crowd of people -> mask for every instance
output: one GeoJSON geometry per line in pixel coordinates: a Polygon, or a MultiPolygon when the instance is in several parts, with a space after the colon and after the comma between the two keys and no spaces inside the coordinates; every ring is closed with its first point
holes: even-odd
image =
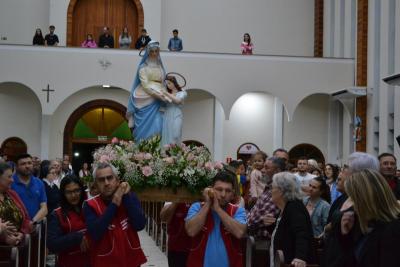
{"type": "MultiPolygon", "coordinates": [[[[94,38],[92,33],[87,33],[84,40],[81,44],[81,48],[114,48],[115,46],[114,38],[110,31],[109,27],[105,26],[97,42],[94,38]]],[[[49,26],[49,32],[44,38],[40,28],[36,29],[33,39],[32,44],[40,46],[58,46],[59,42],[58,36],[54,33],[55,29],[54,25],[49,26]]],[[[183,42],[179,35],[178,29],[174,29],[172,32],[172,37],[168,40],[168,51],[178,52],[183,50],[183,42]]],[[[127,26],[122,29],[118,39],[119,49],[131,49],[132,37],[127,26]]],[[[249,33],[245,33],[243,37],[243,41],[240,46],[241,52],[244,55],[252,55],[253,53],[254,46],[249,33]]],[[[143,50],[152,39],[148,34],[146,29],[141,29],[141,35],[136,40],[134,44],[134,49],[143,50]]]]}
{"type": "MultiPolygon", "coordinates": [[[[289,155],[285,149],[277,149],[270,158],[262,150],[254,154],[250,162],[233,160],[217,173],[210,186],[204,189],[201,202],[189,203],[166,202],[160,213],[160,218],[167,223],[168,243],[168,262],[171,267],[186,267],[244,266],[243,240],[250,235],[255,241],[255,248],[265,252],[262,258],[262,266],[275,266],[276,251],[283,251],[285,262],[297,267],[302,267],[309,263],[318,263],[322,266],[399,266],[395,251],[400,235],[400,203],[400,182],[397,169],[397,158],[391,153],[382,153],[378,158],[367,153],[355,152],[349,156],[348,164],[341,167],[334,164],[323,164],[304,157],[298,158],[295,166],[291,166],[289,155]],[[317,246],[323,252],[317,256],[317,246]]],[[[73,174],[68,155],[61,160],[40,160],[27,154],[20,154],[13,163],[0,159],[0,242],[14,246],[20,244],[33,227],[47,216],[48,222],[47,249],[57,255],[57,266],[139,266],[146,262],[137,232],[145,228],[146,219],[138,198],[127,183],[119,179],[117,170],[111,164],[101,163],[90,170],[86,162],[78,177],[73,174]],[[82,177],[92,174],[95,187],[85,185],[82,177]]]]}
{"type": "MultiPolygon", "coordinates": [[[[114,38],[110,31],[109,27],[105,26],[97,42],[94,38],[92,33],[86,33],[85,40],[81,43],[81,47],[86,48],[115,48],[115,43],[114,38]]],[[[49,28],[49,32],[44,38],[40,28],[37,28],[34,35],[32,43],[33,45],[44,46],[58,46],[59,42],[58,36],[54,32],[56,27],[52,25],[49,28]]],[[[183,50],[183,44],[182,39],[178,36],[179,32],[177,28],[172,31],[172,37],[169,39],[168,46],[169,51],[173,51],[178,52],[183,50]]],[[[132,37],[127,26],[122,29],[118,39],[118,44],[120,49],[130,49],[132,42],[132,37]]],[[[146,29],[141,29],[141,35],[139,36],[134,44],[134,48],[139,50],[143,50],[151,40],[150,36],[148,34],[146,29]]]]}

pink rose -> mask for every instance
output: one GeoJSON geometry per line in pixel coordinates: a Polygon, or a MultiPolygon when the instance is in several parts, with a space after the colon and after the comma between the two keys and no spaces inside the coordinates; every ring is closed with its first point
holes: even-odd
{"type": "Polygon", "coordinates": [[[149,166],[145,166],[142,168],[142,172],[144,176],[148,177],[152,175],[153,173],[153,171],[151,167],[149,166]]]}
{"type": "Polygon", "coordinates": [[[134,155],[134,158],[139,161],[145,160],[144,159],[144,153],[138,153],[134,155]]]}
{"type": "Polygon", "coordinates": [[[205,168],[209,170],[213,170],[214,168],[213,164],[211,163],[213,162],[206,162],[204,166],[205,168]]]}
{"type": "Polygon", "coordinates": [[[174,162],[174,158],[170,157],[165,158],[163,159],[165,163],[166,162],[168,164],[173,164],[174,162]]]}
{"type": "Polygon", "coordinates": [[[110,160],[109,156],[107,155],[101,155],[100,159],[98,160],[103,163],[108,163],[110,160]]]}
{"type": "Polygon", "coordinates": [[[190,152],[187,156],[187,160],[190,161],[194,160],[195,156],[191,153],[190,152]]]}
{"type": "Polygon", "coordinates": [[[223,168],[223,164],[222,163],[218,161],[217,163],[216,161],[214,167],[219,170],[222,170],[223,168]]]}
{"type": "Polygon", "coordinates": [[[117,137],[113,137],[111,141],[112,144],[118,144],[119,143],[119,139],[117,137]]]}
{"type": "Polygon", "coordinates": [[[145,160],[149,160],[153,158],[151,154],[149,153],[145,153],[144,158],[145,160]]]}

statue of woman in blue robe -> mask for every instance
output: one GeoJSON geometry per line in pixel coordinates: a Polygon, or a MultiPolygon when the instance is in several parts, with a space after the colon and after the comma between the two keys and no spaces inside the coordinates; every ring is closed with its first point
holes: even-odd
{"type": "Polygon", "coordinates": [[[133,139],[137,142],[150,138],[156,135],[161,135],[163,123],[163,115],[159,108],[166,102],[172,102],[168,97],[161,92],[165,90],[164,85],[165,70],[161,60],[159,52],[160,50],[159,43],[152,41],[147,45],[145,53],[139,65],[132,88],[128,103],[127,115],[130,116],[133,121],[133,139]]]}

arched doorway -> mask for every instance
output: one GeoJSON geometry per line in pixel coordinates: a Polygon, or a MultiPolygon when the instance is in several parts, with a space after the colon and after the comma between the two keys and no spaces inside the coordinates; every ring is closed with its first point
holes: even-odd
{"type": "Polygon", "coordinates": [[[95,149],[109,143],[113,137],[126,140],[133,139],[125,117],[126,108],[122,105],[116,102],[109,100],[95,100],[86,103],[77,108],[70,116],[66,124],[64,131],[64,154],[69,155],[72,160],[72,164],[76,173],[84,162],[91,163],[92,161],[92,154],[95,149]]]}
{"type": "MultiPolygon", "coordinates": [[[[144,27],[144,12],[140,0],[71,0],[67,12],[67,46],[80,46],[88,33],[92,33],[97,43],[103,27],[107,25],[110,29],[110,33],[114,36],[115,47],[118,47],[118,38],[124,26],[127,26],[131,35],[133,40],[137,38],[141,29],[144,27]]],[[[132,43],[132,47],[134,47],[134,40],[132,43]]]]}
{"type": "Polygon", "coordinates": [[[4,155],[8,155],[7,156],[8,161],[12,161],[15,162],[16,158],[19,154],[27,153],[27,146],[25,142],[20,138],[16,137],[10,137],[3,142],[0,149],[0,154],[4,155]]]}
{"type": "Polygon", "coordinates": [[[295,164],[297,163],[298,158],[302,157],[306,157],[309,159],[315,159],[317,162],[325,164],[325,159],[323,154],[320,149],[319,150],[316,146],[309,144],[299,144],[290,149],[289,152],[290,163],[295,164]]]}

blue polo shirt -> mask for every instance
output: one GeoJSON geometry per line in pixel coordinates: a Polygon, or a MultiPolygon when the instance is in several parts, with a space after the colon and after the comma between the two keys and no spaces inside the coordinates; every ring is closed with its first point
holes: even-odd
{"type": "MultiPolygon", "coordinates": [[[[203,267],[216,267],[214,266],[223,267],[229,267],[229,261],[226,249],[225,244],[222,238],[220,229],[221,219],[215,211],[212,211],[212,215],[214,222],[214,227],[209,235],[207,243],[206,248],[203,267]]],[[[236,212],[232,218],[242,224],[247,224],[246,213],[243,208],[239,207],[236,212]]],[[[198,214],[201,208],[200,202],[195,202],[190,208],[188,212],[187,216],[185,220],[187,221],[191,219],[198,214]]]]}
{"type": "Polygon", "coordinates": [[[44,202],[47,203],[47,199],[43,182],[39,179],[33,176],[30,177],[30,182],[26,185],[20,181],[19,175],[15,174],[14,173],[13,178],[14,182],[12,183],[11,188],[18,194],[25,206],[31,219],[36,215],[40,208],[40,204],[44,202]]]}

